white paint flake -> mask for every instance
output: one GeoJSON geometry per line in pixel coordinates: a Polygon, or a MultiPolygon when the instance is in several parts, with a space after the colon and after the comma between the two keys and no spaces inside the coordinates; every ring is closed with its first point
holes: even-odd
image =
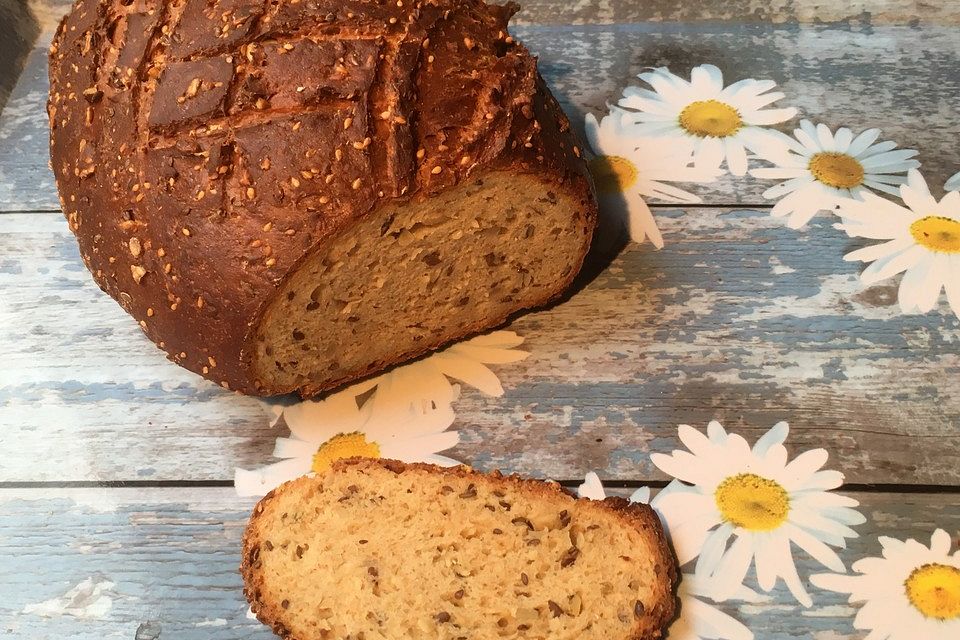
{"type": "Polygon", "coordinates": [[[22,613],[39,615],[45,617],[54,617],[67,615],[85,619],[101,619],[108,613],[112,606],[113,598],[108,595],[115,584],[102,575],[96,575],[85,579],[62,595],[39,603],[26,605],[22,613]]]}

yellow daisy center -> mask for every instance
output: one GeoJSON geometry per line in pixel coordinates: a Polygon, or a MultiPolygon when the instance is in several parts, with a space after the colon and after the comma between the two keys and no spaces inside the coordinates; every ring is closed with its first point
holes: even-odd
{"type": "Polygon", "coordinates": [[[744,124],[739,112],[728,104],[714,100],[707,100],[694,102],[685,107],[679,117],[680,126],[692,135],[700,137],[715,137],[722,138],[734,135],[744,124]]]}
{"type": "Polygon", "coordinates": [[[926,617],[944,621],[960,618],[960,568],[936,563],[931,563],[919,567],[912,572],[904,584],[907,597],[912,605],[926,617]]]}
{"type": "Polygon", "coordinates": [[[621,192],[636,182],[638,177],[638,172],[635,164],[623,156],[607,155],[603,155],[593,158],[589,163],[589,169],[594,179],[598,192],[603,193],[616,193],[621,192]]]}
{"type": "Polygon", "coordinates": [[[819,152],[812,156],[808,166],[811,173],[818,181],[831,187],[848,189],[859,186],[863,183],[865,171],[861,163],[855,158],[847,154],[835,152],[819,152]]]}
{"type": "Polygon", "coordinates": [[[357,432],[337,434],[319,446],[312,460],[311,471],[321,473],[329,469],[335,461],[353,457],[380,458],[380,446],[375,442],[368,442],[364,434],[357,432]]]}
{"type": "Polygon", "coordinates": [[[778,482],[749,473],[728,477],[717,488],[714,495],[716,504],[723,518],[728,522],[751,531],[769,531],[779,528],[786,520],[789,513],[789,494],[778,482]]]}
{"type": "Polygon", "coordinates": [[[960,221],[940,216],[927,216],[912,223],[909,230],[917,243],[935,252],[950,253],[960,253],[960,221]]]}

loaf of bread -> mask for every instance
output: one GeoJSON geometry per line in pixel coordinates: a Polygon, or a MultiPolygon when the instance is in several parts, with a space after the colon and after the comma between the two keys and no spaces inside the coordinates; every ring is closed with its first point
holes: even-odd
{"type": "Polygon", "coordinates": [[[486,5],[482,0],[78,0],[57,31],[50,50],[51,157],[65,214],[95,281],[138,321],[144,332],[176,362],[231,389],[262,396],[295,391],[310,396],[503,322],[511,313],[553,300],[574,279],[588,248],[597,212],[590,179],[569,123],[537,73],[536,59],[507,33],[507,22],[517,6],[486,5]]]}
{"type": "Polygon", "coordinates": [[[246,595],[257,617],[286,640],[382,639],[490,640],[504,638],[558,640],[639,640],[659,638],[674,612],[675,565],[657,515],[647,506],[612,497],[601,502],[574,498],[556,484],[454,468],[367,459],[338,461],[327,474],[291,481],[261,499],[244,535],[242,572],[246,595]]]}

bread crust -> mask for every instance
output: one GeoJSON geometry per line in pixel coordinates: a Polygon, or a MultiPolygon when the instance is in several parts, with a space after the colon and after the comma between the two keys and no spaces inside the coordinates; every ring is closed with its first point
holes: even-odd
{"type": "MultiPolygon", "coordinates": [[[[328,474],[334,474],[349,467],[370,468],[378,467],[400,474],[410,471],[419,471],[464,479],[493,488],[509,488],[548,498],[565,497],[576,503],[588,503],[616,515],[625,527],[641,531],[647,537],[656,559],[655,570],[662,570],[666,587],[654,606],[647,610],[624,640],[655,640],[662,637],[664,631],[676,612],[674,592],[678,575],[676,560],[657,514],[649,505],[631,502],[619,497],[608,497],[601,502],[578,497],[557,483],[502,474],[498,471],[483,473],[464,465],[448,468],[422,463],[407,463],[386,459],[352,458],[335,462],[328,474]]],[[[278,496],[322,483],[322,478],[305,476],[287,482],[266,494],[255,506],[243,537],[240,570],[244,583],[244,593],[256,618],[285,640],[314,640],[310,638],[296,636],[282,624],[282,610],[277,603],[265,602],[262,597],[263,579],[258,570],[259,549],[266,533],[261,525],[263,513],[278,496]]]]}
{"type": "MultiPolygon", "coordinates": [[[[580,204],[584,242],[574,268],[550,295],[521,301],[523,307],[542,305],[560,294],[583,264],[596,218],[596,201],[579,143],[563,113],[538,74],[535,57],[509,36],[506,25],[517,7],[488,5],[481,0],[420,0],[380,4],[350,0],[254,1],[250,0],[78,0],[57,31],[50,49],[50,98],[51,158],[65,216],[78,240],[81,256],[100,288],[116,299],[171,360],[230,389],[261,396],[294,391],[253,376],[253,340],[261,318],[282,284],[303,261],[363,220],[399,203],[414,202],[495,170],[535,175],[580,204]]],[[[397,353],[384,363],[297,389],[307,397],[419,354],[397,353]]],[[[502,317],[478,322],[467,335],[504,322],[502,317]]],[[[442,345],[424,344],[421,353],[442,345]]]]}

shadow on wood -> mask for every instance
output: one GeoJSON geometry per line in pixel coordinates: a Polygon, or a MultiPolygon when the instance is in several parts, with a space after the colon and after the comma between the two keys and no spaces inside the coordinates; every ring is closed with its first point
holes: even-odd
{"type": "Polygon", "coordinates": [[[0,3],[0,60],[4,61],[0,69],[0,111],[1,113],[24,66],[26,60],[40,33],[40,25],[28,6],[27,0],[14,0],[0,3]]]}

